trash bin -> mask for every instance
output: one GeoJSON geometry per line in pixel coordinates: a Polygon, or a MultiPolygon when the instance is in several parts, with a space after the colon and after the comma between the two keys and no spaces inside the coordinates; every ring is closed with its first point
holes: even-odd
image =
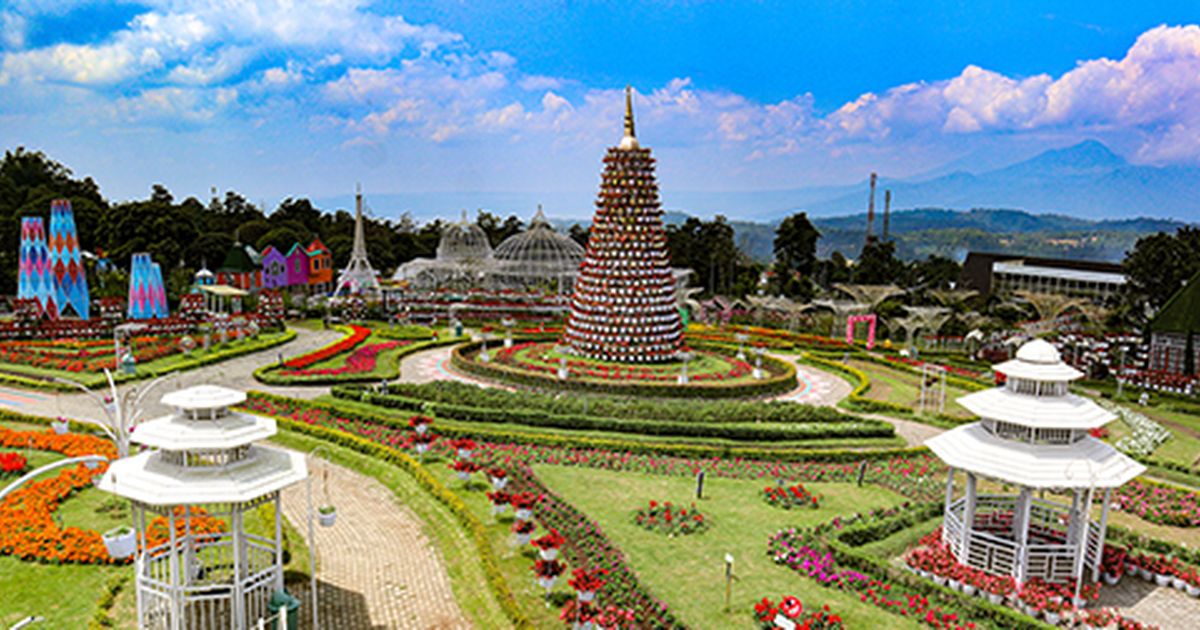
{"type": "Polygon", "coordinates": [[[280,590],[273,593],[268,603],[268,610],[271,615],[271,622],[268,627],[272,630],[279,630],[279,626],[277,613],[286,607],[287,613],[287,625],[286,630],[296,630],[298,625],[300,601],[285,591],[280,590]]]}

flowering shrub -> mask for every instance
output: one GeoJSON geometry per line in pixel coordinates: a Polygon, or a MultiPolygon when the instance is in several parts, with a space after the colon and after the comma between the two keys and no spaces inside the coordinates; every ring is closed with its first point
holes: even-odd
{"type": "Polygon", "coordinates": [[[811,493],[801,484],[797,484],[790,486],[766,486],[763,491],[763,496],[768,504],[786,509],[803,508],[815,509],[819,508],[819,500],[817,496],[811,493]]]}
{"type": "Polygon", "coordinates": [[[336,342],[309,353],[285,361],[284,366],[293,370],[303,369],[312,365],[353,349],[366,340],[370,333],[370,329],[361,326],[351,325],[349,334],[336,342]]]}
{"type": "Polygon", "coordinates": [[[531,541],[533,545],[543,550],[556,549],[560,548],[566,541],[564,537],[555,529],[551,528],[548,533],[531,541]]]}
{"type": "Polygon", "coordinates": [[[1120,420],[1129,428],[1130,434],[1118,440],[1115,446],[1120,450],[1135,456],[1145,457],[1151,455],[1154,451],[1171,437],[1171,433],[1163,426],[1141,413],[1100,399],[1099,404],[1117,415],[1120,420]]]}
{"type": "Polygon", "coordinates": [[[1122,510],[1132,513],[1147,521],[1158,524],[1180,527],[1200,527],[1200,496],[1191,491],[1134,480],[1115,490],[1112,498],[1122,510]]]}
{"type": "Polygon", "coordinates": [[[0,476],[5,475],[14,475],[23,471],[27,464],[27,460],[23,455],[13,452],[8,452],[4,453],[0,453],[0,476]]]}
{"type": "Polygon", "coordinates": [[[347,356],[342,365],[334,368],[304,369],[286,369],[279,372],[284,376],[335,376],[351,374],[366,374],[375,370],[378,356],[381,352],[405,345],[409,342],[390,341],[374,344],[366,344],[356,349],[347,356]]]}
{"type": "Polygon", "coordinates": [[[753,607],[755,618],[762,630],[774,630],[778,627],[775,621],[780,615],[794,623],[796,628],[811,630],[840,630],[844,627],[840,616],[832,613],[828,605],[824,605],[821,609],[805,611],[804,607],[800,600],[793,596],[784,596],[777,604],[769,598],[765,597],[753,607]]]}
{"type": "Polygon", "coordinates": [[[636,513],[634,519],[636,524],[646,529],[666,534],[669,536],[697,534],[707,530],[709,526],[709,520],[692,503],[690,511],[686,508],[673,506],[669,501],[661,503],[651,500],[648,507],[640,508],[636,513]]]}
{"type": "Polygon", "coordinates": [[[569,600],[564,606],[560,614],[560,618],[568,627],[575,628],[590,627],[596,630],[617,630],[636,627],[636,617],[633,611],[620,608],[611,604],[602,608],[588,601],[569,600]]]}
{"type": "Polygon", "coordinates": [[[606,583],[602,576],[607,575],[608,571],[604,569],[594,569],[590,570],[578,568],[573,571],[573,576],[568,583],[575,590],[582,593],[593,593],[601,589],[606,583]]]}
{"type": "Polygon", "coordinates": [[[556,578],[565,572],[565,565],[557,560],[547,560],[537,559],[532,568],[533,571],[538,578],[545,579],[556,578]]]}

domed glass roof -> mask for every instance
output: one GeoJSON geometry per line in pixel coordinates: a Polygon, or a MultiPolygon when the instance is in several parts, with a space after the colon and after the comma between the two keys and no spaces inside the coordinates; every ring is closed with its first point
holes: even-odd
{"type": "Polygon", "coordinates": [[[462,219],[459,223],[452,224],[443,231],[437,250],[437,259],[444,261],[482,261],[492,258],[492,250],[487,237],[483,230],[476,224],[469,222],[465,210],[462,219]]]}
{"type": "Polygon", "coordinates": [[[584,248],[568,236],[555,232],[539,208],[536,215],[531,221],[529,229],[524,232],[511,236],[500,244],[495,251],[495,258],[505,263],[512,268],[505,271],[515,272],[523,270],[528,272],[554,274],[575,272],[584,257],[584,248]]]}

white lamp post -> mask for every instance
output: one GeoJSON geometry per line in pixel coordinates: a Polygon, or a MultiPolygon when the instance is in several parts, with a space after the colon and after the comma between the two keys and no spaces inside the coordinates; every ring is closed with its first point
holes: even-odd
{"type": "MultiPolygon", "coordinates": [[[[318,599],[316,552],[317,543],[314,532],[314,525],[315,513],[312,498],[312,475],[308,475],[307,480],[307,524],[309,544],[310,595],[312,611],[312,626],[313,630],[319,630],[318,599]]],[[[308,458],[315,457],[318,452],[327,450],[324,445],[319,445],[306,455],[306,467],[308,458]]]]}
{"type": "Polygon", "coordinates": [[[140,420],[144,410],[142,404],[147,394],[166,379],[167,375],[156,378],[139,393],[136,387],[129,388],[122,397],[119,393],[110,371],[105,367],[104,372],[108,383],[112,404],[107,403],[81,383],[64,377],[55,377],[55,382],[76,387],[94,401],[101,408],[108,420],[108,425],[83,417],[76,420],[98,427],[116,444],[119,459],[129,456],[130,433],[140,420]]]}
{"type": "Polygon", "coordinates": [[[688,371],[688,362],[694,357],[694,353],[689,351],[679,352],[679,357],[683,362],[682,368],[677,380],[679,384],[686,384],[689,382],[688,371]]]}

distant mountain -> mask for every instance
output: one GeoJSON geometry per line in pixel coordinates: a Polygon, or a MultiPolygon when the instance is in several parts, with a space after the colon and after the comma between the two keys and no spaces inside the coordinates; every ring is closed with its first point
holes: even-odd
{"type": "MultiPolygon", "coordinates": [[[[959,171],[920,181],[882,180],[879,187],[893,190],[893,207],[982,208],[1011,208],[1078,217],[1109,219],[1133,216],[1194,221],[1200,219],[1200,168],[1183,166],[1162,167],[1131,165],[1099,141],[1089,140],[1066,148],[1047,151],[1015,164],[977,174],[959,171]]],[[[768,218],[778,218],[801,208],[814,216],[833,216],[864,211],[866,203],[866,184],[861,184],[826,198],[796,205],[790,210],[768,218]]]]}

